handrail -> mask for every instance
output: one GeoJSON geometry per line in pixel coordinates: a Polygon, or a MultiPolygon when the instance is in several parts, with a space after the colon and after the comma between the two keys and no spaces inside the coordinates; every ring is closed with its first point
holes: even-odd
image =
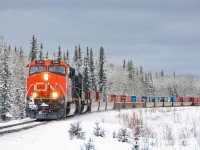
{"type": "Polygon", "coordinates": [[[31,85],[28,90],[26,94],[24,99],[26,100],[26,98],[32,86],[34,86],[34,84],[31,84],[31,85]]]}

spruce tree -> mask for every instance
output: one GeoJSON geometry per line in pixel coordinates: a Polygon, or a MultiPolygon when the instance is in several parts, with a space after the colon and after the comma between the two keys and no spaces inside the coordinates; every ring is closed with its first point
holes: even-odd
{"type": "Polygon", "coordinates": [[[11,108],[11,103],[13,103],[12,90],[12,72],[10,66],[11,68],[10,60],[11,62],[10,54],[11,56],[10,51],[6,46],[4,43],[0,43],[0,62],[0,71],[1,69],[0,78],[0,112],[0,116],[3,121],[4,121],[9,117],[11,117],[11,112],[10,114],[11,108]]]}
{"type": "Polygon", "coordinates": [[[84,149],[82,150],[95,150],[95,144],[94,146],[93,141],[90,137],[88,143],[84,144],[84,149]]]}
{"type": "Polygon", "coordinates": [[[24,52],[22,48],[20,48],[19,56],[20,60],[19,58],[20,62],[19,60],[20,72],[20,81],[18,95],[19,93],[18,97],[19,95],[18,105],[20,112],[20,116],[22,119],[25,115],[24,113],[25,111],[25,101],[24,97],[25,99],[26,86],[26,82],[27,72],[25,63],[26,64],[27,64],[26,59],[24,52]]]}
{"type": "Polygon", "coordinates": [[[66,57],[68,64],[70,63],[69,52],[67,48],[66,57]]]}
{"type": "Polygon", "coordinates": [[[56,60],[56,53],[54,51],[53,55],[53,59],[56,60]]]}
{"type": "Polygon", "coordinates": [[[77,66],[80,73],[82,73],[83,60],[82,59],[82,52],[79,44],[78,51],[78,55],[77,66]]]}
{"type": "Polygon", "coordinates": [[[78,58],[78,50],[76,45],[75,47],[73,59],[74,64],[77,64],[78,58]]]}
{"type": "Polygon", "coordinates": [[[61,47],[60,46],[58,47],[57,60],[61,61],[62,60],[62,56],[61,47]]]}
{"type": "Polygon", "coordinates": [[[106,82],[107,82],[106,78],[106,74],[105,71],[106,73],[105,66],[105,54],[104,49],[101,45],[99,53],[99,66],[98,73],[99,83],[98,81],[99,92],[105,92],[106,88],[106,82]]]}
{"type": "Polygon", "coordinates": [[[127,67],[126,66],[126,62],[124,58],[123,63],[123,68],[127,67]]]}
{"type": "Polygon", "coordinates": [[[164,77],[164,72],[165,71],[161,70],[161,77],[164,77]]]}
{"type": "Polygon", "coordinates": [[[133,63],[131,59],[130,62],[129,60],[127,64],[128,78],[131,79],[133,78],[133,63]]]}
{"type": "Polygon", "coordinates": [[[90,80],[89,79],[89,50],[87,46],[86,55],[84,58],[83,71],[83,87],[85,91],[89,91],[90,80]]]}
{"type": "Polygon", "coordinates": [[[126,127],[123,127],[119,129],[118,137],[118,141],[123,142],[129,142],[130,134],[126,127]]]}
{"type": "Polygon", "coordinates": [[[31,62],[37,59],[37,53],[38,47],[37,40],[33,34],[30,47],[29,59],[31,62]]]}
{"type": "Polygon", "coordinates": [[[43,60],[44,59],[43,52],[43,44],[41,42],[40,47],[39,56],[39,60],[43,60]]]}
{"type": "Polygon", "coordinates": [[[66,62],[67,60],[66,53],[64,51],[63,56],[63,61],[66,62]]]}
{"type": "Polygon", "coordinates": [[[89,88],[94,91],[98,90],[97,89],[96,84],[95,72],[94,61],[92,48],[90,49],[89,62],[89,66],[90,80],[90,87],[89,88]]]}
{"type": "Polygon", "coordinates": [[[49,59],[48,52],[46,54],[46,60],[48,60],[49,59]]]}

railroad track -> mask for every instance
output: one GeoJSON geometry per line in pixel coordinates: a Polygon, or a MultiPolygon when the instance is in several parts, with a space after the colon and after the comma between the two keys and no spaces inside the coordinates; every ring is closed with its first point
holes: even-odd
{"type": "Polygon", "coordinates": [[[4,135],[5,134],[17,132],[24,130],[25,130],[36,127],[37,126],[43,125],[48,123],[48,121],[41,121],[43,122],[35,120],[31,120],[31,121],[24,122],[10,125],[2,126],[0,128],[0,136],[4,135]]]}
{"type": "MultiPolygon", "coordinates": [[[[53,121],[55,121],[55,120],[46,121],[30,120],[31,121],[20,122],[22,123],[17,123],[9,125],[0,126],[0,136],[4,135],[5,134],[17,132],[24,130],[25,130],[36,127],[42,125],[44,125],[53,121]]],[[[127,106],[125,105],[126,107],[124,108],[122,107],[124,103],[116,103],[115,106],[117,108],[113,109],[111,106],[109,109],[99,109],[97,112],[97,108],[96,106],[95,110],[91,110],[91,112],[84,112],[80,114],[72,114],[68,116],[65,118],[60,119],[56,120],[56,121],[60,121],[67,120],[74,117],[75,116],[83,115],[85,114],[96,113],[106,111],[111,111],[115,110],[115,111],[119,110],[128,109],[133,109],[132,105],[132,103],[127,104],[127,106]]],[[[134,109],[141,108],[160,108],[162,107],[157,107],[153,106],[155,107],[135,107],[134,109]]],[[[179,105],[177,106],[167,106],[170,107],[180,107],[179,105]]],[[[185,107],[191,106],[189,105],[185,107]]],[[[141,105],[143,106],[143,104],[141,105]]]]}
{"type": "MultiPolygon", "coordinates": [[[[0,126],[0,136],[4,136],[2,135],[7,134],[17,132],[24,130],[30,129],[41,125],[44,125],[53,121],[54,121],[56,120],[43,121],[33,120],[29,120],[31,121],[27,121],[19,123],[12,124],[8,125],[0,126]]],[[[68,116],[65,118],[59,119],[55,121],[60,121],[67,120],[74,117],[75,116],[83,115],[85,114],[96,113],[104,111],[112,111],[110,110],[101,110],[97,111],[93,111],[88,113],[89,112],[84,112],[80,114],[72,114],[68,116]]]]}

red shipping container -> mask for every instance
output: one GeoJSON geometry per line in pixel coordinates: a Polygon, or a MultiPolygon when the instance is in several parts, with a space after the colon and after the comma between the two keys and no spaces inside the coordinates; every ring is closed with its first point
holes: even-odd
{"type": "Polygon", "coordinates": [[[90,100],[93,101],[94,95],[94,91],[90,91],[90,100]]]}
{"type": "Polygon", "coordinates": [[[177,101],[179,102],[183,102],[183,97],[177,97],[177,101]]]}
{"type": "Polygon", "coordinates": [[[121,95],[120,98],[120,102],[125,102],[126,98],[126,95],[121,95]]]}
{"type": "Polygon", "coordinates": [[[100,99],[100,93],[98,92],[96,92],[96,101],[99,101],[100,99]]]}
{"type": "Polygon", "coordinates": [[[183,97],[183,102],[188,102],[189,100],[189,98],[187,97],[183,97]]]}
{"type": "Polygon", "coordinates": [[[189,97],[188,100],[189,98],[189,102],[194,102],[194,97],[189,97]]]}
{"type": "Polygon", "coordinates": [[[119,102],[120,102],[120,100],[121,96],[119,95],[116,96],[116,101],[119,102]]]}
{"type": "Polygon", "coordinates": [[[126,98],[125,102],[130,102],[131,101],[131,97],[130,96],[126,96],[126,98]]]}
{"type": "Polygon", "coordinates": [[[142,96],[139,96],[138,98],[138,102],[142,102],[142,96]]]}
{"type": "Polygon", "coordinates": [[[198,102],[198,98],[196,97],[194,97],[194,102],[198,102]]]}
{"type": "Polygon", "coordinates": [[[116,95],[110,95],[109,98],[110,96],[109,100],[110,98],[110,102],[116,101],[116,95]]]}

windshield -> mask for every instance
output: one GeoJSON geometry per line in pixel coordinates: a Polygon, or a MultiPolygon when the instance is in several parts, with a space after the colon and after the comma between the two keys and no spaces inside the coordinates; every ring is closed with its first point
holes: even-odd
{"type": "Polygon", "coordinates": [[[45,72],[46,70],[46,66],[31,66],[30,69],[30,75],[37,74],[35,73],[45,72]]]}
{"type": "Polygon", "coordinates": [[[49,72],[51,72],[61,75],[65,75],[66,73],[66,71],[65,66],[49,66],[49,72]]]}

